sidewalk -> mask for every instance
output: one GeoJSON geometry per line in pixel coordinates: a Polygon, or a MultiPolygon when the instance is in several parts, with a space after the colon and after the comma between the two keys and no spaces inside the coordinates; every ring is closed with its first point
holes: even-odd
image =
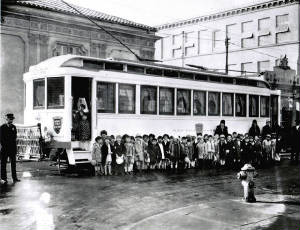
{"type": "Polygon", "coordinates": [[[299,196],[267,195],[266,194],[257,196],[258,203],[246,203],[241,199],[219,201],[193,205],[173,210],[149,217],[134,224],[126,228],[126,230],[183,230],[233,230],[237,229],[242,230],[265,229],[276,230],[299,229],[300,218],[299,214],[300,210],[300,206],[299,196]]]}

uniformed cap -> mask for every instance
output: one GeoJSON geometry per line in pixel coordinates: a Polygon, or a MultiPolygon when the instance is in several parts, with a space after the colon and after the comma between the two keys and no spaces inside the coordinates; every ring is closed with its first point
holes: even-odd
{"type": "Polygon", "coordinates": [[[5,115],[7,116],[6,117],[9,119],[15,119],[14,114],[10,113],[9,113],[5,115]]]}

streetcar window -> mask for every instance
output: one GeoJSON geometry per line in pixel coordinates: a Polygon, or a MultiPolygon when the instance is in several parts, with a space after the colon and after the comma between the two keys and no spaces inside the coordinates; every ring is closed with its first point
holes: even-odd
{"type": "Polygon", "coordinates": [[[160,87],[159,90],[159,114],[164,115],[173,115],[174,113],[174,89],[170,88],[166,88],[160,87]]]}
{"type": "Polygon", "coordinates": [[[115,84],[113,83],[101,82],[97,82],[97,103],[96,101],[97,109],[98,113],[115,113],[115,84]]]}
{"type": "Polygon", "coordinates": [[[194,80],[194,74],[192,73],[184,72],[180,72],[180,78],[194,80]]]}
{"type": "Polygon", "coordinates": [[[45,80],[43,79],[33,80],[33,108],[37,109],[40,108],[44,108],[45,106],[45,80]]]}
{"type": "Polygon", "coordinates": [[[267,96],[261,96],[260,99],[260,116],[263,117],[269,117],[269,97],[267,96]]]}
{"type": "Polygon", "coordinates": [[[208,77],[207,75],[197,74],[195,76],[195,80],[206,81],[207,81],[208,77]]]}
{"type": "Polygon", "coordinates": [[[249,95],[249,116],[252,117],[258,117],[259,115],[259,96],[255,95],[249,95]]]}
{"type": "Polygon", "coordinates": [[[247,99],[246,94],[236,94],[235,97],[235,115],[238,117],[245,117],[246,115],[246,101],[247,99]]]}
{"type": "Polygon", "coordinates": [[[64,77],[55,77],[51,78],[48,78],[47,81],[47,107],[50,108],[63,108],[64,106],[64,77]]]}
{"type": "Polygon", "coordinates": [[[220,93],[216,92],[209,92],[208,95],[208,115],[213,116],[219,116],[220,114],[220,93]]]}
{"type": "Polygon", "coordinates": [[[102,69],[104,69],[104,63],[102,62],[90,60],[83,60],[83,68],[86,69],[94,71],[98,71],[102,69]]]}
{"type": "Polygon", "coordinates": [[[177,115],[190,115],[191,113],[191,91],[189,90],[182,89],[178,89],[177,92],[177,115]]]}
{"type": "Polygon", "coordinates": [[[210,81],[217,82],[221,82],[221,77],[217,76],[210,76],[209,79],[210,81]]]}
{"type": "Polygon", "coordinates": [[[136,94],[135,85],[121,84],[119,84],[119,113],[127,113],[131,114],[135,113],[135,98],[136,94]]]}
{"type": "Polygon", "coordinates": [[[234,101],[233,103],[234,98],[232,93],[223,93],[222,96],[222,115],[225,116],[233,116],[233,111],[234,101]]]}
{"type": "Polygon", "coordinates": [[[171,70],[165,69],[164,72],[164,76],[169,77],[171,77],[178,78],[179,74],[178,76],[178,71],[171,70]]]}
{"type": "Polygon", "coordinates": [[[233,78],[227,77],[223,77],[223,83],[232,84],[233,84],[233,78]]]}
{"type": "Polygon", "coordinates": [[[108,70],[112,70],[123,71],[123,64],[117,63],[106,62],[105,65],[105,69],[108,70]]]}
{"type": "Polygon", "coordinates": [[[144,73],[144,67],[132,65],[127,65],[127,72],[138,73],[144,73]]]}
{"type": "Polygon", "coordinates": [[[162,76],[162,71],[163,73],[162,69],[154,68],[147,68],[146,70],[146,74],[155,75],[162,76]]]}
{"type": "Polygon", "coordinates": [[[141,100],[140,98],[141,104],[141,114],[156,114],[157,112],[157,87],[151,86],[141,86],[141,100]]]}
{"type": "Polygon", "coordinates": [[[193,93],[193,114],[196,115],[206,115],[206,92],[204,91],[198,91],[194,90],[193,93]]]}

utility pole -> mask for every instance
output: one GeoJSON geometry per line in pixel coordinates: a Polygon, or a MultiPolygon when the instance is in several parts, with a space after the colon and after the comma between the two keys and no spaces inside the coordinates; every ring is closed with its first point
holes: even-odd
{"type": "Polygon", "coordinates": [[[226,53],[226,58],[225,69],[225,73],[228,74],[228,53],[229,41],[230,39],[226,33],[225,43],[226,53]]]}

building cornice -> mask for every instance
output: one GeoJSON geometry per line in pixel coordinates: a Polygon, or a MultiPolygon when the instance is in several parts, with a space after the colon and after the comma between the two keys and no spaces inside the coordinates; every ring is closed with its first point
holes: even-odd
{"type": "Polygon", "coordinates": [[[250,13],[261,10],[284,6],[288,5],[299,4],[299,0],[271,0],[273,1],[269,1],[256,4],[229,10],[202,16],[196,17],[189,19],[182,20],[170,23],[163,24],[156,27],[157,31],[166,29],[182,27],[183,26],[192,25],[204,22],[214,21],[215,20],[229,17],[243,14],[250,13]]]}

